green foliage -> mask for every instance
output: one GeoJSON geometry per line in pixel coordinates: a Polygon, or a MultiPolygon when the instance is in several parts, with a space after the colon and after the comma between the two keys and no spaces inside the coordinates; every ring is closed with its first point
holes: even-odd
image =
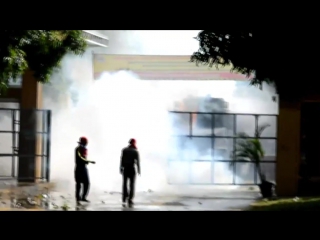
{"type": "Polygon", "coordinates": [[[258,127],[255,132],[254,138],[250,138],[246,133],[239,133],[238,136],[239,138],[236,145],[236,149],[234,150],[232,154],[233,154],[232,159],[235,161],[230,162],[230,166],[232,167],[236,162],[236,161],[249,162],[253,162],[257,168],[259,173],[260,179],[265,179],[265,177],[262,172],[260,166],[261,161],[264,157],[265,152],[259,139],[261,135],[266,128],[270,126],[269,124],[263,124],[265,125],[258,126],[258,127]]]}
{"type": "Polygon", "coordinates": [[[249,75],[253,73],[255,68],[256,68],[255,63],[251,61],[252,55],[253,54],[250,50],[253,44],[253,40],[252,36],[247,32],[241,32],[230,34],[227,32],[214,32],[210,30],[205,30],[200,32],[196,38],[199,42],[200,46],[199,50],[191,55],[191,61],[194,62],[216,67],[223,66],[232,65],[232,70],[236,71],[243,74],[249,75]]]}
{"type": "Polygon", "coordinates": [[[221,66],[230,66],[232,67],[231,71],[247,75],[248,77],[252,75],[251,84],[260,86],[261,88],[263,82],[269,83],[274,82],[277,76],[274,71],[277,67],[273,68],[270,64],[265,64],[270,58],[274,59],[273,51],[271,51],[273,40],[267,32],[261,37],[270,44],[269,46],[259,45],[259,40],[261,36],[252,31],[244,31],[230,32],[224,31],[202,30],[196,38],[199,42],[200,47],[198,51],[193,53],[190,60],[198,65],[200,64],[214,66],[218,69],[221,66]]]}
{"type": "Polygon", "coordinates": [[[86,42],[82,36],[82,30],[0,30],[0,36],[1,40],[0,45],[0,56],[2,60],[0,63],[0,91],[5,90],[8,86],[8,84],[11,79],[15,80],[25,72],[28,69],[32,70],[36,79],[40,82],[47,83],[51,75],[55,69],[59,68],[62,58],[69,53],[79,55],[83,54],[86,48],[86,42]]]}
{"type": "Polygon", "coordinates": [[[258,201],[250,206],[249,211],[320,211],[320,199],[319,197],[315,198],[300,198],[294,197],[296,198],[286,199],[266,200],[266,199],[259,201],[258,201]]]}

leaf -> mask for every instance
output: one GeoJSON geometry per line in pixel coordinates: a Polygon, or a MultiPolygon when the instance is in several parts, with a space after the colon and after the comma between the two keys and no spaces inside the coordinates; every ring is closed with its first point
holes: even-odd
{"type": "Polygon", "coordinates": [[[255,131],[255,137],[257,138],[261,137],[261,136],[263,132],[266,128],[270,127],[270,124],[265,124],[258,126],[256,130],[255,131]]]}
{"type": "Polygon", "coordinates": [[[82,34],[82,30],[1,30],[0,55],[2,61],[0,61],[0,91],[2,92],[9,87],[8,86],[10,79],[15,79],[22,75],[27,69],[32,69],[37,80],[43,83],[47,83],[51,75],[55,69],[59,68],[62,59],[67,53],[79,55],[83,54],[87,46],[82,34]]]}
{"type": "Polygon", "coordinates": [[[232,152],[232,156],[231,156],[233,160],[230,164],[230,167],[234,166],[235,163],[240,161],[245,162],[252,162],[258,166],[263,158],[265,153],[259,138],[264,130],[271,125],[267,124],[263,124],[265,125],[258,126],[258,127],[255,133],[255,138],[251,138],[245,133],[240,133],[237,135],[238,139],[236,145],[236,149],[232,152]]]}

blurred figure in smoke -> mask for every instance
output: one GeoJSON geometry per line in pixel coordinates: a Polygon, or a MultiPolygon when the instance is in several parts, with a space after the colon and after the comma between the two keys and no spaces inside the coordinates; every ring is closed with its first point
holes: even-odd
{"type": "Polygon", "coordinates": [[[86,202],[90,202],[86,199],[88,193],[90,184],[88,172],[86,164],[90,163],[95,164],[95,163],[96,162],[87,160],[87,150],[86,145],[87,147],[88,142],[87,138],[83,137],[81,137],[79,143],[78,141],[78,146],[75,150],[75,164],[76,162],[75,171],[76,191],[76,197],[77,205],[81,205],[80,201],[86,202]],[[83,186],[82,197],[80,197],[81,185],[82,184],[83,186]]]}
{"type": "Polygon", "coordinates": [[[120,174],[122,174],[123,178],[123,182],[122,197],[123,207],[125,207],[126,201],[128,197],[128,203],[129,207],[133,207],[133,202],[135,182],[136,171],[135,170],[135,165],[137,165],[138,174],[140,175],[141,173],[140,168],[140,164],[139,153],[136,146],[136,140],[134,139],[130,139],[129,144],[130,145],[122,150],[122,151],[120,167],[120,174]],[[129,179],[130,185],[129,193],[128,194],[127,185],[129,179]]]}

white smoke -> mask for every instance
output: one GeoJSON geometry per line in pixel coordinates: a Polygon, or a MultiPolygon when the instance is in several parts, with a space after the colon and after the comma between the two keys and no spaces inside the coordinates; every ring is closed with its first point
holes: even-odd
{"type": "Polygon", "coordinates": [[[109,37],[109,47],[106,49],[97,49],[96,52],[106,53],[111,54],[123,54],[146,55],[191,55],[194,51],[198,50],[199,45],[198,41],[194,39],[200,31],[198,30],[182,30],[178,31],[168,30],[147,30],[143,31],[139,30],[121,30],[117,31],[111,30],[101,30],[109,37]]]}
{"type": "MultiPolygon", "coordinates": [[[[133,137],[137,139],[141,155],[142,177],[138,179],[137,190],[154,189],[163,189],[167,187],[167,181],[178,183],[187,183],[191,177],[194,182],[203,183],[210,183],[214,174],[214,180],[219,183],[232,183],[233,177],[227,163],[215,163],[213,169],[209,162],[199,162],[190,164],[190,160],[199,159],[211,160],[211,156],[208,151],[211,142],[209,138],[201,143],[207,150],[201,151],[196,147],[194,142],[190,141],[183,146],[172,140],[171,135],[189,133],[181,132],[185,127],[179,122],[173,122],[169,117],[168,110],[179,110],[176,103],[184,103],[183,111],[202,111],[201,104],[198,99],[209,95],[216,98],[224,98],[229,104],[230,112],[251,113],[262,113],[277,114],[277,104],[271,101],[274,89],[265,87],[264,91],[231,81],[141,81],[133,73],[124,71],[113,74],[105,74],[95,82],[92,78],[92,61],[90,51],[83,58],[69,57],[64,58],[62,70],[52,78],[52,89],[47,88],[49,93],[63,79],[62,89],[69,89],[65,95],[61,90],[59,100],[51,103],[48,100],[44,107],[53,109],[52,154],[52,178],[66,186],[73,187],[74,150],[78,137],[83,135],[89,137],[89,157],[98,162],[90,167],[91,185],[94,190],[106,190],[121,191],[121,177],[119,173],[119,165],[121,149],[126,146],[129,139],[133,137]],[[183,161],[167,163],[168,158],[178,159],[183,161]],[[190,97],[194,99],[188,102],[184,100],[190,97]]],[[[105,31],[111,43],[108,49],[94,50],[98,52],[112,54],[148,54],[171,55],[191,55],[193,51],[197,50],[198,44],[194,38],[198,31],[105,31]]],[[[250,132],[254,125],[253,118],[239,117],[237,125],[238,130],[250,132]]],[[[223,146],[224,142],[217,140],[218,144],[223,146]]],[[[194,131],[202,131],[194,127],[194,131]]],[[[218,155],[215,160],[220,160],[218,155]]]]}
{"type": "MultiPolygon", "coordinates": [[[[93,81],[92,54],[90,50],[82,57],[68,56],[64,58],[61,70],[53,75],[51,79],[51,85],[44,85],[44,108],[53,110],[51,145],[51,178],[64,190],[74,190],[74,150],[81,135],[89,138],[89,158],[98,163],[89,167],[92,191],[121,191],[121,176],[119,172],[120,157],[121,149],[126,146],[129,139],[133,137],[137,139],[141,157],[142,177],[137,179],[137,190],[164,190],[168,187],[167,181],[187,183],[191,175],[193,182],[204,183],[210,183],[214,174],[214,180],[219,183],[231,183],[233,177],[227,163],[215,163],[213,168],[209,162],[195,162],[190,168],[190,160],[198,159],[203,160],[211,160],[211,156],[208,151],[211,145],[210,139],[200,143],[201,149],[190,141],[182,147],[177,142],[172,140],[171,135],[182,134],[189,130],[188,126],[177,121],[168,114],[168,110],[203,111],[203,103],[199,100],[209,95],[216,98],[222,98],[229,103],[229,112],[277,114],[277,103],[272,101],[275,89],[265,86],[263,91],[253,87],[248,87],[246,82],[240,83],[232,81],[141,81],[134,73],[122,71],[113,74],[105,73],[98,81],[93,81]],[[178,163],[167,163],[169,157],[185,161],[178,163]]],[[[190,55],[199,48],[197,41],[193,39],[199,31],[105,31],[109,37],[110,45],[107,49],[96,49],[95,52],[111,54],[144,54],[167,55],[190,55]]],[[[238,117],[237,130],[251,133],[254,125],[253,117],[238,117]]],[[[276,128],[274,123],[266,132],[272,135],[276,128]]],[[[206,130],[193,126],[195,132],[202,133],[206,130]]],[[[253,173],[248,168],[245,173],[253,173]]],[[[267,118],[262,121],[271,123],[267,118]]],[[[220,160],[218,155],[215,159],[220,160]]],[[[216,143],[222,145],[226,143],[216,143]]]]}
{"type": "Polygon", "coordinates": [[[93,82],[81,96],[76,107],[72,107],[61,110],[59,114],[53,112],[52,141],[52,181],[73,184],[74,152],[78,136],[86,136],[89,140],[89,158],[98,163],[90,166],[91,185],[94,190],[121,190],[121,177],[119,173],[120,155],[121,151],[127,144],[129,139],[133,137],[137,139],[142,161],[142,177],[139,181],[138,189],[155,188],[165,181],[164,166],[160,165],[165,162],[159,160],[166,159],[170,128],[168,113],[164,99],[158,91],[149,82],[137,80],[134,74],[127,72],[120,72],[113,74],[105,74],[97,81],[93,82]]]}

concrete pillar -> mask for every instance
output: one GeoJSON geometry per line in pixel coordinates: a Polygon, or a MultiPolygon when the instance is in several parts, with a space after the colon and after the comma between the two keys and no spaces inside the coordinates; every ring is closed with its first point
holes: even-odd
{"type": "Polygon", "coordinates": [[[280,99],[279,113],[278,120],[278,129],[277,152],[276,179],[277,186],[276,187],[276,192],[278,196],[294,196],[297,194],[298,186],[299,168],[301,159],[300,154],[300,117],[301,119],[300,102],[284,101],[280,99]]]}
{"type": "Polygon", "coordinates": [[[21,110],[20,115],[20,122],[19,145],[19,155],[21,155],[19,158],[18,171],[18,182],[36,182],[35,178],[39,178],[41,175],[41,158],[33,155],[41,155],[41,135],[35,133],[40,130],[39,126],[40,114],[33,110],[37,109],[41,109],[42,101],[42,88],[41,84],[37,82],[33,75],[31,71],[26,71],[23,76],[21,92],[21,97],[20,106],[21,110]],[[31,155],[31,157],[24,157],[23,155],[31,155]]]}

